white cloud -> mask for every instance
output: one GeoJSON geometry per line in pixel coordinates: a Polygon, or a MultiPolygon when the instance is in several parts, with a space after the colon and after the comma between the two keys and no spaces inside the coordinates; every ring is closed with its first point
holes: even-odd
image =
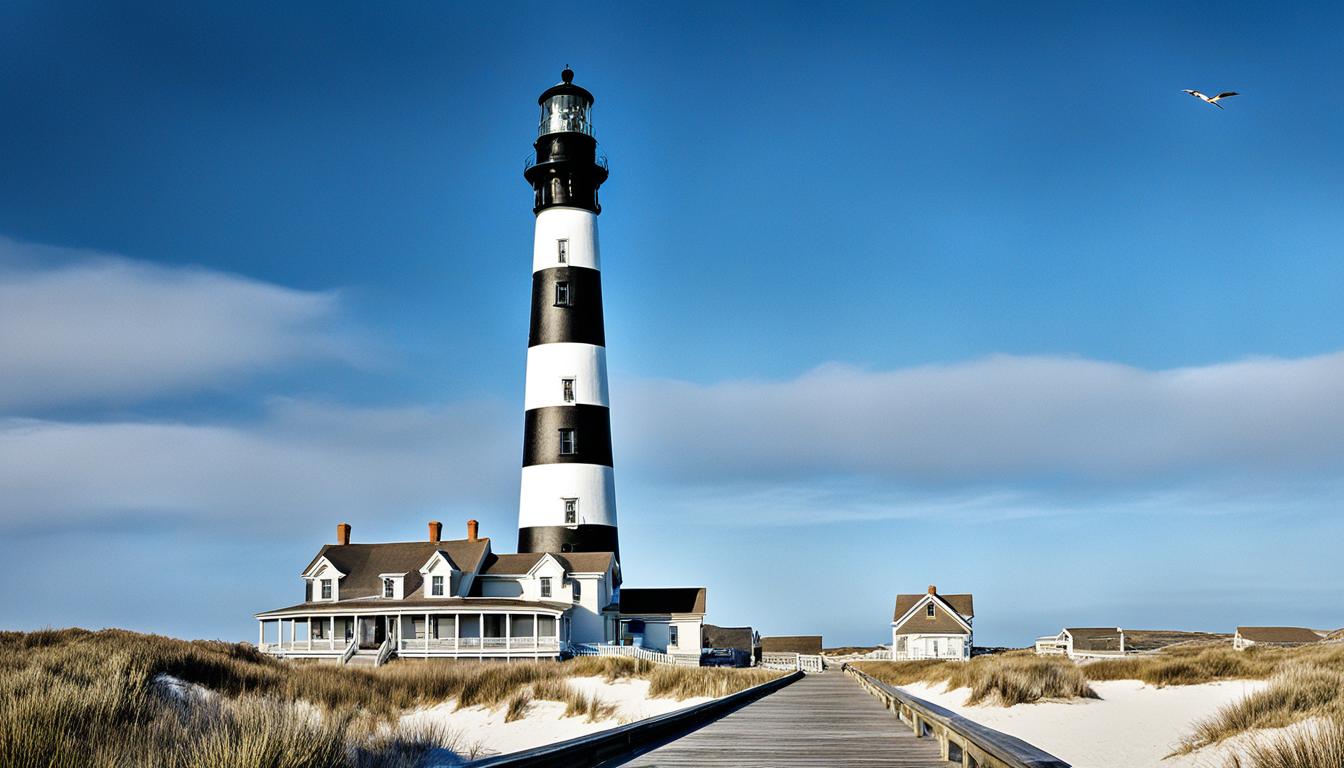
{"type": "Polygon", "coordinates": [[[24,244],[0,237],[0,409],[11,411],[89,402],[107,403],[223,386],[241,375],[296,363],[329,360],[352,362],[358,354],[352,341],[334,330],[340,304],[336,293],[301,291],[200,268],[163,267],[93,252],[24,244]]]}
{"type": "Polygon", "coordinates": [[[1344,352],[1299,359],[1254,359],[1197,367],[1153,371],[1083,359],[999,356],[964,363],[876,372],[829,364],[787,382],[737,381],[706,385],[656,379],[614,388],[617,459],[674,482],[783,482],[839,476],[864,476],[916,487],[1034,487],[1041,484],[1158,487],[1199,476],[1280,477],[1338,476],[1344,469],[1344,352]]]}
{"type": "Polygon", "coordinates": [[[165,423],[67,423],[26,419],[0,420],[0,528],[42,528],[69,522],[116,525],[119,519],[167,519],[185,526],[228,525],[247,532],[260,525],[273,532],[325,526],[339,519],[365,520],[444,508],[465,513],[485,504],[516,503],[519,449],[517,432],[499,428],[510,419],[500,403],[440,408],[418,407],[360,409],[278,399],[270,404],[263,419],[252,424],[212,425],[165,423]]]}

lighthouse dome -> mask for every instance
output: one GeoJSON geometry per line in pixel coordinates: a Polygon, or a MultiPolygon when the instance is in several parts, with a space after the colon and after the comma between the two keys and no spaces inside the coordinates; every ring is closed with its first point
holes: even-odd
{"type": "Polygon", "coordinates": [[[591,93],[582,87],[572,84],[574,72],[567,67],[562,73],[562,82],[548,89],[540,95],[538,102],[541,108],[538,136],[552,133],[575,132],[592,136],[591,110],[594,99],[591,93]]]}

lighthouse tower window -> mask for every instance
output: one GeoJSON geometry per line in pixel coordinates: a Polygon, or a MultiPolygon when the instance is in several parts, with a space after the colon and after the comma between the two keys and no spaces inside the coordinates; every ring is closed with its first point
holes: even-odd
{"type": "Polygon", "coordinates": [[[562,455],[574,455],[576,452],[576,438],[574,429],[559,429],[560,447],[559,453],[562,455]]]}
{"type": "Polygon", "coordinates": [[[557,241],[558,249],[558,264],[568,264],[569,247],[569,243],[568,239],[560,239],[557,241]]]}
{"type": "Polygon", "coordinates": [[[572,525],[577,523],[577,498],[567,498],[563,500],[564,508],[564,518],[566,524],[572,525]]]}
{"type": "Polygon", "coordinates": [[[554,305],[558,307],[567,307],[571,305],[570,287],[568,282],[557,282],[555,286],[555,300],[554,305]]]}
{"type": "Polygon", "coordinates": [[[562,378],[562,389],[563,401],[566,403],[575,403],[575,378],[562,378]]]}

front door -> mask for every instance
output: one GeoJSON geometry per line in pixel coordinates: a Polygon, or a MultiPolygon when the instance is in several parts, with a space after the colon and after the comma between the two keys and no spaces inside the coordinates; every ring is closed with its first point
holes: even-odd
{"type": "Polygon", "coordinates": [[[369,617],[360,619],[361,636],[360,639],[360,645],[365,648],[376,647],[382,642],[383,632],[383,617],[369,617]]]}

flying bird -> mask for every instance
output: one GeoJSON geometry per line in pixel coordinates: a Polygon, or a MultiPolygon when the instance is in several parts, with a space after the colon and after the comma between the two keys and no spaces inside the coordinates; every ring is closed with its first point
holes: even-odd
{"type": "Polygon", "coordinates": [[[1184,89],[1184,92],[1218,108],[1223,109],[1222,105],[1217,102],[1224,98],[1239,95],[1237,92],[1229,91],[1220,93],[1215,96],[1210,97],[1196,90],[1184,89]]]}

